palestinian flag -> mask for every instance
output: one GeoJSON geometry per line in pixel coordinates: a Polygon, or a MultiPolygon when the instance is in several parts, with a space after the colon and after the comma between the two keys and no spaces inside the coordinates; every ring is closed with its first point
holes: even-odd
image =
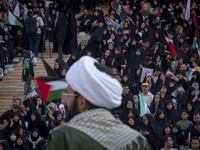
{"type": "Polygon", "coordinates": [[[179,80],[169,69],[166,73],[167,78],[168,77],[170,77],[176,82],[180,81],[179,80]]]}
{"type": "Polygon", "coordinates": [[[176,98],[178,94],[182,94],[186,92],[185,91],[182,85],[179,85],[174,92],[171,93],[171,97],[172,96],[176,98]]]}
{"type": "Polygon", "coordinates": [[[25,94],[26,99],[34,98],[38,96],[37,92],[32,88],[31,88],[26,95],[25,94]]]}
{"type": "Polygon", "coordinates": [[[19,4],[18,0],[3,0],[3,3],[6,8],[12,12],[15,16],[19,17],[20,15],[19,8],[19,4]]]}
{"type": "Polygon", "coordinates": [[[140,109],[140,117],[144,116],[146,114],[150,114],[150,111],[141,93],[139,95],[140,109]]]}
{"type": "Polygon", "coordinates": [[[194,38],[192,48],[194,48],[195,49],[196,47],[198,52],[199,58],[200,61],[200,43],[199,34],[198,23],[196,23],[196,29],[194,38]]]}
{"type": "Polygon", "coordinates": [[[169,37],[170,36],[169,33],[167,38],[166,36],[165,39],[169,45],[169,49],[170,57],[172,57],[175,61],[176,59],[176,57],[178,54],[175,49],[175,46],[172,39],[170,38],[169,37]]]}
{"type": "Polygon", "coordinates": [[[195,70],[191,68],[189,68],[187,74],[187,79],[189,82],[192,78],[192,74],[195,70]]]}
{"type": "Polygon", "coordinates": [[[19,26],[23,26],[23,25],[17,18],[17,17],[12,14],[11,11],[8,10],[8,24],[19,26]]]}
{"type": "Polygon", "coordinates": [[[43,102],[52,101],[52,100],[61,99],[62,97],[62,92],[66,92],[67,85],[69,85],[65,82],[67,81],[57,80],[57,78],[53,77],[39,77],[34,79],[36,80],[38,86],[38,90],[42,98],[43,102]]]}
{"type": "Polygon", "coordinates": [[[185,20],[189,21],[190,17],[190,10],[191,0],[188,0],[187,3],[185,15],[185,20]]]}
{"type": "Polygon", "coordinates": [[[160,3],[156,14],[155,23],[159,23],[160,21],[160,3]]]}
{"type": "Polygon", "coordinates": [[[9,1],[11,0],[4,0],[3,5],[5,6],[7,13],[8,19],[7,19],[5,24],[9,24],[19,26],[23,26],[23,25],[18,19],[19,15],[20,17],[19,8],[19,4],[17,0],[9,1]]]}

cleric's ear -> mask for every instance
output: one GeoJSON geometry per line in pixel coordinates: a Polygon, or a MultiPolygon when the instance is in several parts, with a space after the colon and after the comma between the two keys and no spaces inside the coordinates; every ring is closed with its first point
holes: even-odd
{"type": "Polygon", "coordinates": [[[84,112],[90,109],[89,108],[90,105],[86,99],[86,98],[81,95],[78,97],[78,102],[77,103],[79,112],[82,113],[80,112],[84,112]]]}

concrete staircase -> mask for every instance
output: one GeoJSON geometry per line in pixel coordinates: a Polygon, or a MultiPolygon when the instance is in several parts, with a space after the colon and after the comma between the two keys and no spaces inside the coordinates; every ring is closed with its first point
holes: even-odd
{"type": "MultiPolygon", "coordinates": [[[[23,98],[24,86],[24,82],[21,81],[22,67],[22,57],[21,60],[18,64],[15,64],[14,70],[8,73],[0,82],[0,116],[6,111],[10,109],[11,105],[14,96],[23,98]]],[[[49,51],[49,45],[48,41],[45,41],[46,49],[43,55],[44,58],[51,67],[53,68],[53,65],[55,60],[58,56],[58,54],[56,53],[52,53],[52,58],[50,58],[49,51]]],[[[43,76],[47,76],[44,66],[41,59],[38,59],[38,61],[35,67],[34,68],[35,73],[35,77],[43,76]]],[[[81,36],[81,34],[79,37],[79,33],[77,34],[78,42],[79,44],[81,41],[85,41],[87,42],[90,37],[90,35],[81,36]]],[[[109,7],[107,3],[103,6],[101,6],[103,11],[104,11],[106,15],[108,8],[109,7]]],[[[64,55],[64,60],[66,63],[70,55],[64,55]]],[[[78,18],[82,13],[82,11],[75,17],[78,18]]],[[[32,85],[32,87],[35,87],[35,84],[33,80],[32,85]]],[[[4,125],[0,125],[0,129],[4,127],[4,125]]],[[[82,9],[83,11],[83,7],[81,7],[81,11],[82,9]]],[[[41,53],[38,55],[41,56],[41,53]]]]}

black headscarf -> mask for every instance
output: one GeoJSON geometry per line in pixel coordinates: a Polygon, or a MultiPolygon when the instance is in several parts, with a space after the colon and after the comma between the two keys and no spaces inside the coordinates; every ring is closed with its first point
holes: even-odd
{"type": "Polygon", "coordinates": [[[0,147],[3,147],[3,150],[11,150],[9,143],[5,140],[1,140],[0,143],[0,147]]]}
{"type": "Polygon", "coordinates": [[[31,137],[32,141],[36,141],[40,136],[40,133],[38,129],[37,128],[33,128],[35,129],[32,129],[32,132],[31,137]],[[33,137],[33,132],[35,132],[35,130],[38,134],[38,136],[37,137],[33,137]]]}
{"type": "Polygon", "coordinates": [[[37,110],[35,105],[33,103],[29,103],[28,105],[27,103],[27,107],[29,107],[29,111],[27,113],[26,117],[26,121],[28,121],[28,123],[31,119],[29,118],[31,118],[31,114],[32,112],[37,110]]]}
{"type": "Polygon", "coordinates": [[[162,120],[159,116],[163,113],[164,115],[164,110],[162,109],[158,109],[155,115],[154,114],[155,122],[159,127],[161,131],[161,129],[162,129],[165,122],[165,118],[163,119],[162,120]]]}
{"type": "Polygon", "coordinates": [[[31,118],[29,122],[28,129],[29,131],[34,130],[32,129],[37,128],[41,134],[42,137],[43,135],[43,138],[46,132],[46,127],[44,122],[41,118],[38,112],[36,111],[34,111],[30,114],[33,115],[36,117],[36,120],[34,121],[33,122],[31,118]]]}
{"type": "Polygon", "coordinates": [[[149,132],[149,135],[144,136],[147,138],[147,139],[152,149],[157,150],[159,150],[160,144],[160,131],[159,127],[158,127],[150,114],[146,114],[144,115],[148,120],[148,124],[146,125],[143,123],[142,127],[141,125],[141,130],[149,132]]]}
{"type": "Polygon", "coordinates": [[[165,118],[166,122],[172,124],[170,123],[175,124],[176,124],[179,119],[179,115],[177,110],[172,106],[172,109],[170,110],[167,109],[167,106],[170,102],[172,105],[172,101],[171,100],[167,100],[165,103],[164,110],[165,114],[165,118]]]}

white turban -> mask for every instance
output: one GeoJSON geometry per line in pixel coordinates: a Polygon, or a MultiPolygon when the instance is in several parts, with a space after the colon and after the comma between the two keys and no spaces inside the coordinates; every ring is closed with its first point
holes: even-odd
{"type": "Polygon", "coordinates": [[[66,80],[73,90],[79,93],[83,96],[92,104],[96,106],[103,107],[108,109],[112,109],[120,106],[121,105],[122,93],[122,89],[121,85],[118,81],[118,80],[104,72],[99,70],[95,65],[95,61],[97,63],[99,62],[93,58],[88,56],[84,56],[79,60],[71,66],[66,75],[66,80]]]}

